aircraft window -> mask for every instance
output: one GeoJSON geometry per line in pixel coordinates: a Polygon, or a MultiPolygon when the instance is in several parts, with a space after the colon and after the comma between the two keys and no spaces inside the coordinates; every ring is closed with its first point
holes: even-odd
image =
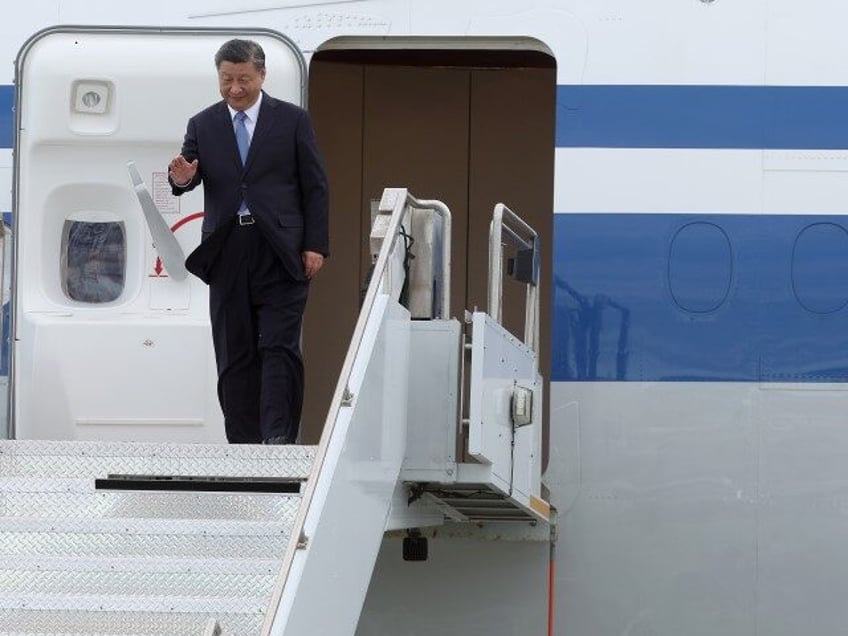
{"type": "Polygon", "coordinates": [[[797,300],[807,311],[817,314],[829,314],[839,311],[848,304],[848,285],[845,280],[848,275],[848,232],[843,226],[834,223],[818,222],[806,226],[796,237],[792,255],[792,287],[797,300]]]}
{"type": "Polygon", "coordinates": [[[106,303],[116,300],[124,290],[126,267],[126,236],[123,222],[93,218],[84,220],[68,219],[64,222],[61,255],[61,274],[63,291],[70,300],[87,303],[106,303]]]}
{"type": "Polygon", "coordinates": [[[669,253],[668,274],[669,288],[676,304],[685,311],[693,313],[708,313],[716,310],[723,305],[729,294],[733,271],[733,255],[730,242],[724,230],[717,225],[705,222],[692,222],[680,228],[672,240],[669,253]]]}

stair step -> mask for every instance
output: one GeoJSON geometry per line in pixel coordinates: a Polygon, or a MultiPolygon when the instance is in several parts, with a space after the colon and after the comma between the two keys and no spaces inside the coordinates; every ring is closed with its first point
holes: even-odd
{"type": "Polygon", "coordinates": [[[0,508],[4,517],[113,518],[121,517],[166,519],[178,516],[183,519],[234,519],[260,521],[293,522],[301,500],[299,494],[277,493],[240,493],[103,490],[96,490],[92,479],[45,479],[9,478],[0,480],[0,508]]]}
{"type": "Polygon", "coordinates": [[[255,636],[260,633],[264,616],[260,614],[228,614],[214,609],[207,615],[169,612],[148,613],[131,611],[36,610],[30,609],[0,609],[0,636],[105,636],[204,636],[204,630],[210,618],[217,619],[224,636],[255,636]]]}
{"type": "Polygon", "coordinates": [[[168,613],[212,616],[217,613],[236,615],[243,614],[254,616],[262,615],[266,608],[267,599],[254,597],[222,597],[170,596],[138,596],[131,594],[85,594],[71,595],[31,594],[5,594],[0,599],[0,610],[10,610],[23,609],[43,611],[60,611],[146,613],[168,613]]]}
{"type": "MultiPolygon", "coordinates": [[[[94,632],[87,630],[82,632],[54,631],[48,633],[43,631],[35,632],[5,631],[0,627],[0,636],[174,636],[175,633],[169,627],[167,632],[154,632],[142,633],[135,631],[122,631],[125,629],[132,629],[132,626],[122,626],[123,629],[119,631],[113,627],[107,632],[94,632]]],[[[193,636],[205,636],[210,632],[193,629],[190,631],[181,632],[193,636]]],[[[221,633],[221,636],[232,636],[229,634],[221,633]]]]}
{"type": "Polygon", "coordinates": [[[215,558],[222,557],[255,559],[282,557],[288,544],[291,524],[232,520],[86,519],[62,519],[0,518],[0,555],[83,556],[121,556],[134,557],[152,555],[165,558],[215,558]]]}
{"type": "Polygon", "coordinates": [[[281,560],[265,559],[244,560],[222,559],[211,560],[136,558],[88,559],[82,558],[6,557],[0,565],[0,598],[15,594],[38,595],[104,595],[131,592],[139,597],[172,596],[217,597],[225,596],[234,598],[249,596],[267,600],[281,565],[281,560]]]}
{"type": "MultiPolygon", "coordinates": [[[[109,630],[109,632],[94,633],[89,631],[81,632],[52,632],[48,633],[42,632],[27,632],[13,631],[15,632],[3,631],[0,627],[0,636],[151,636],[151,633],[143,634],[136,632],[119,632],[114,629],[109,630]]],[[[153,633],[154,636],[173,636],[170,630],[166,633],[153,633]]],[[[193,632],[194,636],[205,636],[206,632],[193,632]]],[[[225,634],[222,636],[229,636],[225,634]]]]}
{"type": "Polygon", "coordinates": [[[316,447],[295,445],[168,444],[160,443],[55,441],[31,440],[1,440],[0,445],[0,475],[7,477],[25,476],[64,477],[106,477],[111,474],[134,475],[163,475],[241,477],[249,478],[264,477],[305,479],[309,474],[315,455],[316,447]]]}
{"type": "Polygon", "coordinates": [[[159,559],[150,556],[142,557],[70,557],[66,556],[54,557],[38,555],[28,556],[5,556],[0,563],[0,572],[11,570],[28,570],[49,571],[61,568],[77,572],[111,570],[123,572],[134,572],[143,571],[168,573],[193,572],[203,574],[221,572],[237,574],[253,574],[276,573],[280,562],[275,558],[237,559],[224,557],[195,559],[187,558],[175,558],[159,559]]]}
{"type": "Polygon", "coordinates": [[[287,446],[27,441],[0,442],[0,636],[205,636],[209,619],[217,619],[223,636],[254,636],[259,633],[301,503],[300,488],[310,472],[315,454],[315,447],[287,446]],[[286,492],[246,492],[234,490],[243,485],[254,487],[258,482],[286,492]],[[133,482],[119,481],[119,476],[133,477],[133,482]]]}

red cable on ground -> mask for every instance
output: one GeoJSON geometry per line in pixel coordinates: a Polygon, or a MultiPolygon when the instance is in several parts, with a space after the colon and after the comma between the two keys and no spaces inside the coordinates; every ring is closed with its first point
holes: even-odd
{"type": "Polygon", "coordinates": [[[555,560],[556,554],[556,536],[554,526],[551,530],[549,561],[548,584],[548,636],[554,636],[555,602],[555,598],[556,564],[555,560]]]}

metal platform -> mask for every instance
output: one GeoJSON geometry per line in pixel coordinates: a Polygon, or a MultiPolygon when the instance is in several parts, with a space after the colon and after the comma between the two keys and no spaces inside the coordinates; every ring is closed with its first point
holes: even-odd
{"type": "Polygon", "coordinates": [[[0,449],[0,636],[39,634],[134,636],[201,636],[211,617],[217,620],[226,636],[259,634],[301,499],[300,486],[308,476],[315,454],[314,447],[280,446],[14,441],[3,441],[0,449]],[[276,482],[286,485],[284,492],[251,491],[250,486],[276,482]],[[131,489],[109,487],[133,478],[131,489]],[[233,491],[233,486],[247,484],[248,490],[233,491]]]}

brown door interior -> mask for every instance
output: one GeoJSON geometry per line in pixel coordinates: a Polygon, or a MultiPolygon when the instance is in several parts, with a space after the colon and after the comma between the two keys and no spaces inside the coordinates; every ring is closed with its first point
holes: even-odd
{"type": "MultiPolygon", "coordinates": [[[[405,187],[418,198],[441,200],[450,208],[453,220],[451,313],[461,320],[464,309],[487,308],[488,230],[495,203],[502,202],[522,217],[540,234],[542,247],[540,320],[542,351],[540,367],[546,379],[546,402],[549,359],[550,310],[555,98],[556,72],[553,57],[532,51],[393,50],[321,50],[312,57],[309,76],[309,108],[326,163],[331,189],[331,255],[313,284],[305,318],[303,344],[306,369],[306,394],[302,443],[313,444],[318,442],[358,313],[360,296],[370,260],[368,243],[372,203],[386,187],[405,187]]],[[[505,278],[503,303],[504,325],[514,333],[523,336],[525,287],[505,278]]]]}

